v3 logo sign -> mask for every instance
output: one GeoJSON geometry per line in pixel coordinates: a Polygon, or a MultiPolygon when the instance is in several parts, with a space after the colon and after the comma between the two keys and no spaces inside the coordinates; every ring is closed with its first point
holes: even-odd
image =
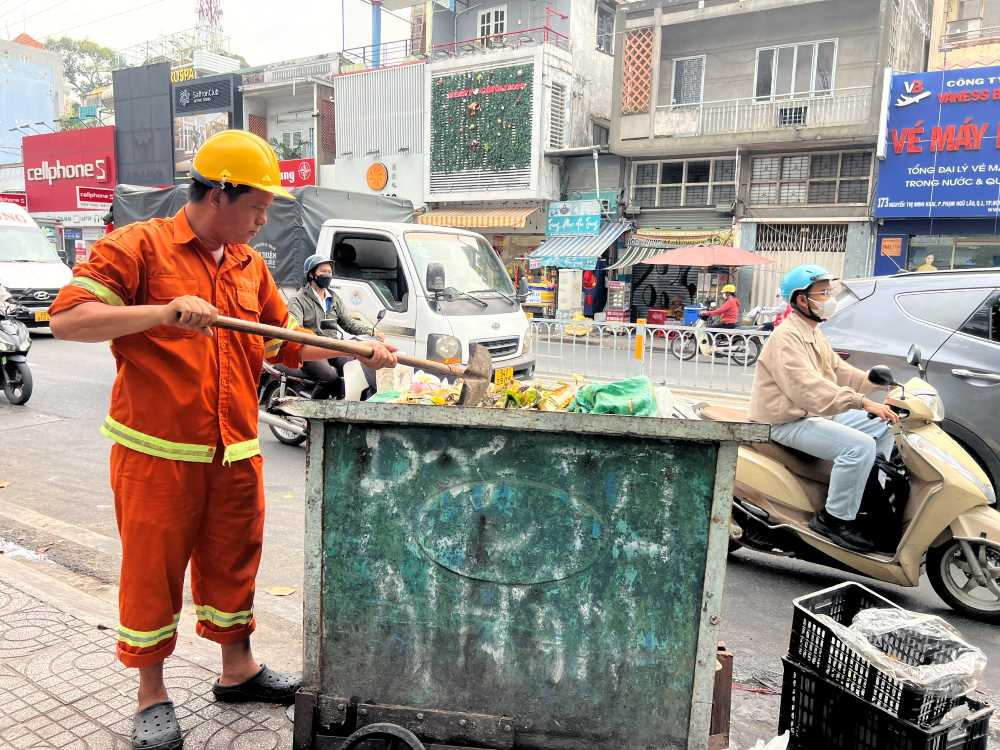
{"type": "Polygon", "coordinates": [[[917,79],[910,81],[904,81],[903,85],[905,93],[900,95],[896,101],[896,107],[906,107],[918,103],[931,96],[931,92],[926,90],[923,80],[917,79]]]}

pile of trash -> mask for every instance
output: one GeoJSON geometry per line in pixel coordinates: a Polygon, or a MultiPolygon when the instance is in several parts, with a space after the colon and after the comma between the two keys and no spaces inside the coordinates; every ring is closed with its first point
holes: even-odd
{"type": "MultiPolygon", "coordinates": [[[[491,384],[485,401],[480,406],[486,408],[551,412],[571,412],[597,414],[614,414],[628,416],[670,416],[670,390],[654,387],[647,377],[640,377],[609,383],[589,383],[577,376],[571,379],[551,383],[511,381],[501,386],[491,384]]],[[[461,381],[450,383],[431,374],[419,371],[405,374],[387,390],[381,390],[369,400],[378,403],[448,406],[457,404],[461,390],[461,381]]]]}

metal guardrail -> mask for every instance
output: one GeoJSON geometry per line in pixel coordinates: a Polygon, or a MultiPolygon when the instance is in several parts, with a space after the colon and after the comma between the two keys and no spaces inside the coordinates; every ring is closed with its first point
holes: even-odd
{"type": "Polygon", "coordinates": [[[770,332],[757,329],[730,329],[696,328],[680,325],[644,326],[628,323],[595,323],[588,321],[535,320],[531,322],[527,342],[536,360],[537,374],[542,377],[567,377],[579,375],[588,379],[609,381],[644,375],[656,384],[694,390],[719,391],[750,394],[756,361],[770,332]]]}

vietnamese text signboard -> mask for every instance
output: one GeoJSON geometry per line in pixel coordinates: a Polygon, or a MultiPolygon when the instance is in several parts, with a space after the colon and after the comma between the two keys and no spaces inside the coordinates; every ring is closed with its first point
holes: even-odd
{"type": "Polygon", "coordinates": [[[990,217],[1000,213],[1000,67],[991,67],[894,75],[892,82],[887,130],[886,158],[880,169],[874,211],[877,218],[950,217],[990,217]]]}
{"type": "Polygon", "coordinates": [[[581,200],[577,201],[550,202],[549,206],[546,230],[546,236],[590,236],[597,235],[601,228],[602,206],[600,200],[581,200]]]}

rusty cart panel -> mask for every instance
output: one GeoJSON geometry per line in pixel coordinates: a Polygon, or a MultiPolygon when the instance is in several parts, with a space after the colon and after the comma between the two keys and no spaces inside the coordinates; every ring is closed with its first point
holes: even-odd
{"type": "Polygon", "coordinates": [[[296,710],[296,748],[340,747],[335,738],[370,723],[389,722],[405,726],[427,742],[458,747],[505,748],[705,748],[707,744],[717,626],[722,593],[736,443],[767,438],[767,426],[600,416],[392,405],[297,402],[285,409],[311,419],[306,525],[305,688],[296,710]]]}

